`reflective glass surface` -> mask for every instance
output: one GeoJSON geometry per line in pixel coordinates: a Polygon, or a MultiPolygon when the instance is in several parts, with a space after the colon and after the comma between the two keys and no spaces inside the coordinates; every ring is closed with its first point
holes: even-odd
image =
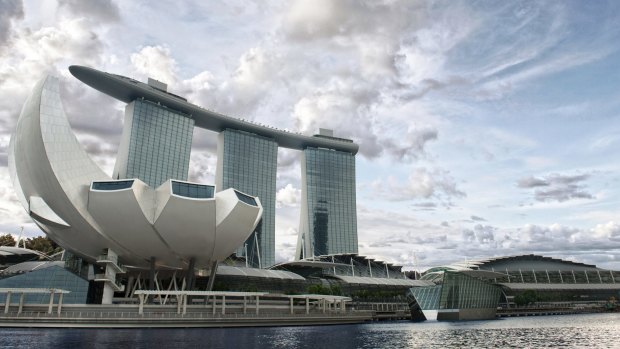
{"type": "Polygon", "coordinates": [[[306,222],[307,226],[302,228],[308,235],[301,238],[310,240],[308,244],[313,251],[306,251],[305,256],[345,253],[358,253],[356,209],[355,173],[355,156],[350,153],[318,148],[308,148],[303,151],[305,170],[302,189],[306,194],[305,211],[302,207],[302,222],[306,222]]]}
{"type": "MultiPolygon", "coordinates": [[[[128,110],[124,128],[130,128],[128,150],[119,149],[119,154],[126,154],[126,166],[116,166],[127,169],[125,173],[119,171],[119,178],[138,178],[152,187],[157,187],[168,179],[187,180],[194,122],[189,116],[148,101],[136,100],[127,106],[128,110]]],[[[123,161],[123,156],[119,156],[118,161],[123,161]]]]}
{"type": "Polygon", "coordinates": [[[499,287],[473,277],[457,272],[445,272],[440,303],[440,309],[459,309],[496,308],[499,302],[501,291],[499,287]]]}
{"type": "Polygon", "coordinates": [[[249,195],[258,197],[263,207],[263,215],[255,231],[248,239],[245,244],[238,249],[237,255],[246,255],[251,265],[258,266],[258,258],[262,267],[267,267],[275,264],[275,205],[277,158],[277,143],[272,139],[241,131],[228,129],[220,133],[220,154],[218,160],[222,162],[221,170],[221,191],[232,187],[249,195]],[[257,244],[261,249],[256,249],[257,244]]]}
{"type": "MultiPolygon", "coordinates": [[[[59,266],[53,266],[46,268],[2,279],[0,279],[0,288],[42,288],[46,289],[55,288],[69,291],[71,292],[63,295],[63,303],[70,304],[85,304],[88,291],[89,282],[82,278],[59,266]]],[[[46,304],[49,300],[49,294],[26,294],[24,298],[24,303],[35,303],[46,304]]],[[[0,294],[0,303],[4,304],[6,298],[6,294],[0,294]]],[[[12,302],[19,302],[19,295],[12,295],[12,302]]],[[[56,295],[55,302],[58,302],[58,295],[56,295]]]]}
{"type": "Polygon", "coordinates": [[[173,181],[171,182],[173,194],[186,197],[195,198],[214,198],[214,188],[213,186],[173,181]]]}
{"type": "Polygon", "coordinates": [[[130,180],[128,181],[121,181],[99,182],[93,182],[92,185],[92,189],[97,190],[118,190],[131,188],[133,184],[134,180],[130,180]]]}
{"type": "Polygon", "coordinates": [[[255,206],[257,206],[256,201],[253,197],[243,194],[237,191],[235,191],[235,193],[238,199],[243,202],[250,205],[255,206]]]}

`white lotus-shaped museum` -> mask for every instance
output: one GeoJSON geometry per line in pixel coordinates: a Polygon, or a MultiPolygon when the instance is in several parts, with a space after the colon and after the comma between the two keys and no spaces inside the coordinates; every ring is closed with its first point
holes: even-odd
{"type": "Polygon", "coordinates": [[[14,187],[21,202],[36,224],[55,241],[64,248],[91,261],[99,260],[103,251],[113,250],[123,264],[147,268],[154,257],[160,267],[186,268],[192,258],[197,268],[205,267],[214,262],[223,260],[243,244],[259,222],[263,210],[259,199],[232,189],[217,192],[214,186],[171,180],[166,181],[157,188],[151,188],[139,179],[112,180],[94,163],[83,149],[72,132],[61,103],[58,79],[48,76],[38,83],[25,103],[9,146],[9,168],[14,187]]]}

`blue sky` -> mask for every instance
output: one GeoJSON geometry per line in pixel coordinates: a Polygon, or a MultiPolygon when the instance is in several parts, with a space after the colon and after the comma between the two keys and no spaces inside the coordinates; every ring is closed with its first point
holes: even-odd
{"type": "MultiPolygon", "coordinates": [[[[37,79],[47,72],[62,77],[65,108],[79,140],[101,166],[111,173],[122,126],[122,104],[79,83],[66,71],[70,64],[80,64],[144,80],[148,75],[168,83],[171,91],[209,109],[312,135],[319,127],[333,128],[337,136],[352,138],[361,145],[357,161],[359,253],[420,269],[459,260],[528,253],[535,253],[620,269],[620,168],[615,150],[620,144],[620,4],[616,1],[293,1],[254,2],[250,1],[205,2],[197,1],[7,1],[0,3],[0,68],[0,232],[17,233],[23,224],[30,235],[40,234],[15,199],[6,168],[6,147],[22,104],[37,79]]],[[[279,153],[276,237],[278,260],[292,259],[298,226],[300,191],[299,153],[283,149],[279,153]]],[[[213,183],[215,167],[215,135],[207,131],[195,130],[190,173],[191,180],[213,183]]]]}

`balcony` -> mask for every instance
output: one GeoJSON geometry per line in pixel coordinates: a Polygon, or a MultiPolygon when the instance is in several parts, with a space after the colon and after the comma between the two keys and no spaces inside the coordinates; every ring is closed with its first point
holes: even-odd
{"type": "Polygon", "coordinates": [[[99,264],[104,264],[109,266],[115,270],[117,274],[122,274],[126,273],[126,269],[122,264],[118,263],[118,261],[116,257],[114,257],[106,255],[99,255],[97,258],[96,263],[99,264]]]}
{"type": "Polygon", "coordinates": [[[115,292],[120,292],[124,291],[125,287],[125,286],[121,284],[112,278],[110,275],[106,274],[96,274],[95,277],[94,281],[99,282],[104,282],[109,285],[113,288],[115,292]]]}

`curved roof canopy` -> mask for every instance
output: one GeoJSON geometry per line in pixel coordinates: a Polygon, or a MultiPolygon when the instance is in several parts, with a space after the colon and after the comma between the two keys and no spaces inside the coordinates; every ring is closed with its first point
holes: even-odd
{"type": "Polygon", "coordinates": [[[142,98],[158,103],[171,109],[185,113],[195,120],[195,126],[219,132],[229,128],[248,132],[274,139],[282,147],[301,150],[307,147],[325,148],[357,154],[358,145],[347,139],[316,135],[312,137],[242,120],[211,111],[190,103],[184,98],[124,76],[107,73],[87,67],[74,65],[69,67],[71,74],[81,81],[93,88],[124,102],[129,103],[134,100],[142,98]]]}
{"type": "MultiPolygon", "coordinates": [[[[531,254],[526,255],[501,256],[482,259],[461,261],[448,265],[440,266],[427,269],[423,274],[445,271],[453,271],[484,270],[492,272],[506,273],[510,271],[526,270],[531,271],[560,270],[565,271],[576,270],[604,270],[593,265],[539,255],[531,254]]],[[[501,276],[494,276],[498,278],[501,276]]]]}

